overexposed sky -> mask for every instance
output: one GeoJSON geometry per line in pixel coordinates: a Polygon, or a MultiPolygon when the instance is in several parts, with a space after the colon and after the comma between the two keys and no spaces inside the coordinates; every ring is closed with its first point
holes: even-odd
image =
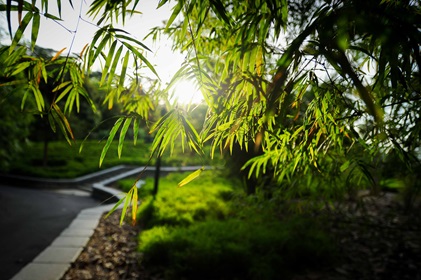
{"type": "MultiPolygon", "coordinates": [[[[92,2],[93,1],[73,0],[73,10],[68,1],[64,0],[62,3],[62,21],[58,23],[50,19],[41,17],[40,32],[38,36],[37,45],[46,48],[50,48],[58,51],[66,47],[66,49],[63,54],[70,52],[79,54],[86,44],[89,44],[98,28],[95,24],[99,18],[92,19],[86,15],[92,2]]],[[[155,43],[149,38],[145,40],[144,38],[150,31],[152,27],[164,25],[163,21],[168,19],[171,14],[172,5],[165,5],[157,10],[158,0],[140,0],[137,9],[143,14],[134,14],[133,17],[126,19],[126,24],[124,28],[132,36],[146,45],[152,52],[145,51],[146,57],[154,66],[160,77],[162,82],[167,83],[180,67],[184,60],[184,55],[172,52],[170,43],[164,38],[155,43]]],[[[194,95],[200,99],[197,92],[189,83],[184,82],[180,87],[178,95],[194,94],[190,91],[196,91],[194,95]]],[[[48,13],[58,16],[58,11],[56,1],[52,0],[49,4],[48,13]]],[[[6,17],[3,11],[0,20],[5,32],[7,30],[6,17]]],[[[17,20],[15,12],[12,19],[13,31],[15,32],[17,28],[17,20]]],[[[31,27],[30,24],[25,33],[25,39],[30,42],[31,27]]],[[[151,72],[147,71],[144,73],[149,76],[154,77],[151,72]]],[[[5,43],[10,42],[8,38],[2,38],[5,43]]],[[[192,97],[186,97],[184,102],[188,102],[192,97]]],[[[115,27],[122,27],[115,24],[115,27]]],[[[183,99],[181,95],[179,99],[183,99]]]]}
{"type": "MultiPolygon", "coordinates": [[[[69,50],[74,36],[74,42],[71,51],[76,53],[80,53],[84,46],[90,43],[94,34],[97,30],[97,27],[89,23],[95,23],[98,19],[89,18],[86,14],[89,8],[87,2],[80,0],[73,0],[74,11],[68,2],[63,1],[63,10],[62,14],[64,27],[51,20],[42,20],[40,31],[38,45],[59,50],[65,47],[69,50]],[[80,13],[82,20],[78,20],[80,13]],[[72,33],[66,30],[74,31],[72,33]]],[[[168,18],[171,13],[170,7],[166,5],[156,10],[158,0],[140,0],[137,8],[142,14],[135,14],[132,18],[128,18],[124,29],[129,32],[132,36],[148,46],[153,52],[146,52],[146,56],[153,64],[157,66],[157,70],[163,80],[166,80],[168,72],[173,72],[179,67],[183,60],[183,55],[175,55],[171,52],[169,42],[163,41],[154,44],[151,39],[144,40],[144,37],[149,33],[151,28],[155,26],[162,26],[164,20],[168,18]]],[[[57,14],[57,8],[53,6],[53,0],[49,8],[50,13],[57,14]]]]}

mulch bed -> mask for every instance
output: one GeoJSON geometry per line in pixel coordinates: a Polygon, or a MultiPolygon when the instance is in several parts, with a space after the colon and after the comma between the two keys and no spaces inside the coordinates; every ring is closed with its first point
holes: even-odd
{"type": "Polygon", "coordinates": [[[62,280],[86,280],[90,279],[113,280],[125,280],[143,279],[141,269],[139,262],[140,258],[137,249],[137,239],[139,228],[126,223],[121,226],[119,225],[121,210],[112,213],[107,219],[104,214],[100,221],[98,226],[87,245],[77,260],[72,264],[71,268],[67,271],[62,280]]]}

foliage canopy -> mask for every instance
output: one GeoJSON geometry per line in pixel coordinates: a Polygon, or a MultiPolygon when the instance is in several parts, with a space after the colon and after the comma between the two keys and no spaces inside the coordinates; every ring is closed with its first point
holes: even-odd
{"type": "MultiPolygon", "coordinates": [[[[219,150],[232,150],[237,146],[254,154],[244,167],[250,175],[262,178],[263,174],[270,174],[271,181],[323,186],[345,178],[348,185],[365,182],[375,186],[379,183],[374,170],[386,155],[393,153],[406,165],[406,174],[418,165],[421,127],[420,115],[421,17],[419,1],[372,0],[326,1],[309,0],[303,1],[271,0],[243,1],[221,0],[185,0],[175,1],[161,0],[157,6],[174,5],[165,27],[155,27],[149,36],[168,35],[173,41],[173,48],[186,52],[186,61],[174,78],[174,82],[179,79],[188,77],[197,80],[209,109],[202,131],[196,131],[183,108],[173,108],[151,127],[156,133],[153,148],[161,154],[181,136],[183,141],[200,154],[205,143],[212,143],[212,156],[219,150]],[[298,174],[312,174],[306,182],[298,174]]],[[[142,89],[138,69],[144,65],[159,75],[143,54],[151,50],[115,24],[125,23],[127,17],[135,17],[142,8],[141,1],[126,1],[94,0],[90,6],[89,14],[97,20],[98,29],[92,41],[78,57],[60,57],[59,53],[47,62],[28,54],[27,47],[20,45],[23,32],[32,24],[31,48],[34,48],[39,30],[40,15],[58,21],[61,15],[54,16],[48,13],[48,0],[41,0],[40,7],[24,0],[8,1],[0,7],[8,15],[9,31],[13,36],[12,45],[2,48],[2,52],[10,54],[5,62],[9,81],[4,86],[12,86],[22,83],[33,96],[38,110],[48,115],[71,138],[71,130],[64,113],[79,108],[80,97],[90,100],[84,89],[83,78],[95,62],[103,61],[101,84],[108,89],[106,100],[111,108],[116,101],[128,104],[128,116],[116,122],[116,127],[110,132],[110,142],[122,124],[120,140],[131,125],[140,123],[130,119],[149,118],[148,110],[153,108],[154,88],[145,93],[142,89]],[[51,104],[48,109],[39,90],[40,81],[54,78],[47,71],[47,64],[60,64],[54,79],[57,84],[51,104]],[[11,30],[11,12],[17,12],[20,24],[16,31],[11,30]],[[25,79],[18,79],[16,75],[25,72],[25,79]]]]}

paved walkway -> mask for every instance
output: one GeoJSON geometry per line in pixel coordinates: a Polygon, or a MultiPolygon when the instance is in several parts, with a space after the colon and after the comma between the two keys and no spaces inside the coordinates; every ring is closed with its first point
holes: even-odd
{"type": "Polygon", "coordinates": [[[14,276],[11,280],[57,280],[61,279],[70,266],[78,257],[89,240],[98,224],[103,213],[109,211],[114,205],[106,205],[104,206],[96,207],[82,210],[73,222],[43,251],[30,263],[14,276]]]}
{"type": "Polygon", "coordinates": [[[52,240],[62,232],[72,221],[82,209],[93,207],[100,203],[95,200],[87,193],[83,196],[79,196],[58,193],[51,190],[36,190],[27,188],[6,186],[2,185],[0,191],[0,280],[7,280],[20,270],[29,262],[36,257],[38,253],[50,244],[52,240]]]}
{"type": "MultiPolygon", "coordinates": [[[[12,197],[22,199],[21,203],[15,203],[8,206],[3,214],[10,219],[0,219],[0,240],[5,241],[5,251],[1,243],[2,254],[7,256],[3,262],[0,261],[0,280],[60,280],[70,266],[78,257],[89,240],[98,224],[102,214],[111,210],[115,204],[101,205],[90,196],[91,192],[85,192],[75,189],[34,190],[12,187],[0,186],[0,204],[3,199],[13,201],[12,197]],[[33,239],[36,234],[44,238],[42,243],[38,240],[38,247],[24,257],[19,257],[22,251],[32,246],[25,241],[33,239]],[[42,209],[42,215],[36,215],[34,210],[35,204],[42,209]],[[77,201],[71,209],[65,201],[77,201]],[[20,234],[14,235],[15,229],[19,229],[20,234]],[[21,214],[16,215],[15,210],[21,214]],[[56,218],[51,220],[50,216],[56,218]],[[65,216],[62,212],[68,213],[65,216]],[[42,223],[43,219],[47,223],[42,223]],[[13,229],[12,233],[8,229],[13,229]],[[13,211],[13,215],[9,214],[13,211]]],[[[120,191],[105,186],[120,179],[138,174],[142,171],[154,171],[155,167],[139,167],[117,175],[113,173],[111,177],[92,184],[92,194],[102,201],[111,197],[116,198],[108,202],[118,201],[123,195],[120,191]]],[[[188,167],[161,167],[162,174],[177,171],[188,171],[197,170],[201,166],[192,166],[188,167]]],[[[50,185],[75,183],[79,183],[89,179],[89,175],[83,180],[78,179],[63,181],[51,180],[50,185]]],[[[118,171],[119,167],[114,167],[112,172],[118,171]]],[[[0,205],[0,213],[4,211],[0,205]]],[[[102,171],[105,175],[108,171],[102,171]]],[[[94,179],[98,176],[92,175],[94,179]]]]}

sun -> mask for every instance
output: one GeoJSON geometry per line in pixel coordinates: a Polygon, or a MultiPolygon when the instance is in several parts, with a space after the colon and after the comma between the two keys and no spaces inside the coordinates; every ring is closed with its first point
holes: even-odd
{"type": "Polygon", "coordinates": [[[189,80],[180,80],[173,86],[171,91],[170,92],[170,99],[171,101],[176,103],[185,105],[188,104],[198,104],[203,102],[203,97],[197,85],[193,82],[189,80]]]}

